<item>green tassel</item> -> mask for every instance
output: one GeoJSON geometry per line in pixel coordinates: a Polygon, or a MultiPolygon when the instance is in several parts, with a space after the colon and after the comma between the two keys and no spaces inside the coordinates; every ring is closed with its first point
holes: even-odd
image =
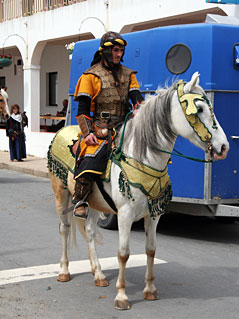
{"type": "Polygon", "coordinates": [[[158,216],[166,212],[166,209],[168,205],[172,198],[172,191],[171,184],[169,184],[159,198],[148,198],[148,207],[150,215],[153,219],[158,216]]]}
{"type": "Polygon", "coordinates": [[[47,161],[47,166],[50,172],[51,172],[60,179],[61,179],[65,187],[67,187],[68,170],[62,165],[52,157],[51,150],[51,144],[50,146],[47,155],[48,163],[47,161]]]}
{"type": "Polygon", "coordinates": [[[121,193],[129,199],[132,199],[134,202],[134,199],[131,192],[129,184],[126,177],[125,176],[123,172],[124,171],[121,171],[119,177],[119,189],[121,193]]]}

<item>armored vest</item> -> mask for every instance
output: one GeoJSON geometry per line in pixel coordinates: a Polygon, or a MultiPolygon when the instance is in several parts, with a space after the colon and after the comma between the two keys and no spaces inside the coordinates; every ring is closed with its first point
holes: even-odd
{"type": "Polygon", "coordinates": [[[86,74],[91,74],[95,75],[100,78],[101,82],[101,91],[95,99],[95,112],[96,118],[103,112],[108,112],[111,116],[115,116],[122,119],[128,113],[130,109],[130,105],[128,95],[129,88],[130,82],[130,75],[137,72],[131,70],[125,66],[121,65],[117,73],[118,78],[120,83],[120,87],[116,87],[115,81],[113,76],[111,72],[107,70],[99,64],[96,64],[83,73],[86,74]]]}

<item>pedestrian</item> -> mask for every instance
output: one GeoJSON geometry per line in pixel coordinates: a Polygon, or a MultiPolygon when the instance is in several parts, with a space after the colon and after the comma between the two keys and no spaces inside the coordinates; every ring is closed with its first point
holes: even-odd
{"type": "Polygon", "coordinates": [[[22,162],[25,157],[26,159],[26,149],[25,138],[24,127],[28,125],[28,121],[27,117],[24,111],[21,115],[19,105],[15,104],[14,103],[11,107],[10,112],[10,118],[7,120],[6,125],[6,134],[9,138],[9,143],[10,159],[11,161],[18,160],[16,161],[22,162]]]}
{"type": "Polygon", "coordinates": [[[81,134],[79,148],[77,152],[79,155],[76,162],[74,177],[76,182],[75,187],[75,192],[73,198],[73,204],[75,204],[75,216],[83,218],[87,218],[86,214],[87,198],[92,189],[93,183],[104,171],[107,163],[109,150],[108,144],[115,135],[115,132],[124,121],[126,114],[132,109],[132,105],[128,102],[130,98],[135,110],[143,100],[136,77],[136,72],[122,65],[125,48],[127,43],[119,33],[110,31],[104,34],[101,39],[99,50],[95,53],[94,58],[89,69],[85,71],[78,81],[75,91],[75,98],[78,102],[78,111],[77,120],[81,130],[81,134]]]}

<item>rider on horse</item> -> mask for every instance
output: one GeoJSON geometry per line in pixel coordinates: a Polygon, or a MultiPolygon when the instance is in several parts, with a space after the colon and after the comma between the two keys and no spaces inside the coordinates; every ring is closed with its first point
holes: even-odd
{"type": "Polygon", "coordinates": [[[127,43],[120,34],[111,31],[104,34],[101,39],[99,50],[95,53],[94,58],[89,69],[85,71],[78,81],[75,91],[75,99],[79,102],[77,120],[81,129],[80,142],[78,147],[74,178],[75,178],[75,192],[72,203],[76,204],[74,213],[76,217],[86,218],[87,216],[85,207],[87,206],[86,200],[92,189],[93,183],[105,170],[112,140],[124,120],[126,115],[131,109],[130,99],[136,109],[143,100],[136,77],[136,72],[124,66],[120,63],[123,59],[127,43]]]}

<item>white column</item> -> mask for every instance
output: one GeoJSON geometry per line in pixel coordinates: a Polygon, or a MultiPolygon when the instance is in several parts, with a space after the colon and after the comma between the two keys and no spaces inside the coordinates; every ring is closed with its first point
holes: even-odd
{"type": "Polygon", "coordinates": [[[40,65],[32,65],[24,67],[24,107],[28,117],[29,122],[28,125],[28,131],[33,132],[39,132],[40,130],[40,65]]]}

